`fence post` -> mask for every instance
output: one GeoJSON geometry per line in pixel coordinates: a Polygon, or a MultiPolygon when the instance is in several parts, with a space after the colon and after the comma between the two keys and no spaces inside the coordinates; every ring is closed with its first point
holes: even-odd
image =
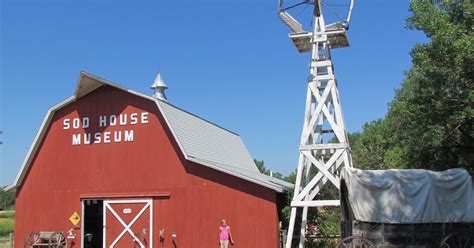
{"type": "Polygon", "coordinates": [[[13,236],[14,238],[13,233],[10,233],[9,236],[9,243],[11,248],[14,248],[14,241],[13,236]]]}

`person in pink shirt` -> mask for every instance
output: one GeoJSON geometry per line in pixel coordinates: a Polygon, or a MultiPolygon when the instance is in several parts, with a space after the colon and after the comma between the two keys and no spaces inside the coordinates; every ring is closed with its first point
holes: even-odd
{"type": "Polygon", "coordinates": [[[232,235],[231,236],[230,226],[227,225],[227,221],[224,219],[221,220],[221,225],[219,228],[219,230],[220,248],[227,248],[229,247],[229,243],[233,244],[232,235]]]}

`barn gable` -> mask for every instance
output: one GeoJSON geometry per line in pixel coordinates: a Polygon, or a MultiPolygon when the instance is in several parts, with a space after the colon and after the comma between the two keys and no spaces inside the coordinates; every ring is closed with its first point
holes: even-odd
{"type": "Polygon", "coordinates": [[[74,95],[49,110],[40,128],[16,178],[14,183],[6,189],[9,190],[14,190],[21,185],[44,136],[56,111],[92,92],[102,86],[107,85],[127,92],[154,102],[163,116],[177,143],[185,159],[243,179],[266,187],[276,191],[281,192],[292,185],[283,181],[260,173],[254,163],[244,144],[238,135],[203,119],[187,112],[168,103],[146,95],[133,91],[85,72],[81,72],[74,95]]]}

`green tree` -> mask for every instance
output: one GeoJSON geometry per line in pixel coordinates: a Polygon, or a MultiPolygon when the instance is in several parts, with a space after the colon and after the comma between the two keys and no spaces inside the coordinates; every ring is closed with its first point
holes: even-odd
{"type": "Polygon", "coordinates": [[[0,186],[0,210],[5,210],[10,209],[14,207],[15,199],[15,193],[11,192],[5,192],[0,186]]]}
{"type": "Polygon", "coordinates": [[[254,159],[254,163],[255,163],[260,172],[260,173],[268,175],[270,174],[270,171],[265,167],[264,162],[265,161],[261,160],[254,159]]]}
{"type": "Polygon", "coordinates": [[[265,167],[265,164],[263,160],[260,160],[254,159],[254,162],[259,170],[262,174],[268,175],[272,174],[272,178],[273,177],[280,179],[285,180],[285,177],[279,172],[274,172],[270,170],[265,167]]]}
{"type": "Polygon", "coordinates": [[[391,104],[386,118],[387,124],[395,138],[395,145],[400,148],[400,156],[404,166],[440,170],[455,167],[463,167],[474,173],[473,115],[474,91],[474,39],[472,23],[474,11],[473,4],[468,1],[429,1],[415,0],[410,3],[411,16],[407,20],[407,28],[423,31],[430,40],[425,44],[417,44],[411,52],[413,67],[406,72],[406,78],[391,104]]]}
{"type": "Polygon", "coordinates": [[[357,168],[364,169],[378,169],[401,168],[405,167],[404,163],[401,159],[401,149],[396,145],[394,145],[394,141],[395,137],[387,125],[387,121],[381,119],[364,124],[362,132],[349,134],[349,138],[352,149],[352,155],[353,161],[357,168]]]}
{"type": "Polygon", "coordinates": [[[442,170],[455,167],[463,167],[474,173],[474,138],[473,122],[474,110],[472,109],[474,101],[474,49],[473,20],[474,8],[472,2],[457,0],[430,0],[412,0],[409,5],[412,15],[407,18],[407,28],[424,32],[429,40],[424,44],[418,44],[411,50],[412,66],[406,73],[406,78],[396,93],[395,99],[390,103],[388,113],[384,119],[365,124],[361,133],[350,134],[355,166],[365,169],[408,168],[420,168],[436,170],[442,170]]]}

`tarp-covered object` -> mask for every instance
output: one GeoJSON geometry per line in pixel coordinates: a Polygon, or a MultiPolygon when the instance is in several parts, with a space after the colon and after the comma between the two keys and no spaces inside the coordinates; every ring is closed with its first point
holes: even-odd
{"type": "Polygon", "coordinates": [[[362,170],[351,168],[344,168],[341,172],[341,179],[347,190],[348,207],[352,210],[355,220],[371,222],[394,223],[424,223],[457,222],[474,222],[474,192],[472,178],[466,170],[457,168],[439,172],[415,169],[405,170],[362,170]]]}

